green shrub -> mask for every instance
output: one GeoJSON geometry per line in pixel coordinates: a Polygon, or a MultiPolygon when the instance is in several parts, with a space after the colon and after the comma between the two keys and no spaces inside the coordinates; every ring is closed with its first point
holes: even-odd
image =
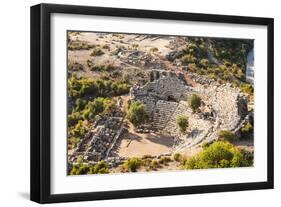
{"type": "Polygon", "coordinates": [[[93,97],[106,97],[117,96],[129,93],[130,88],[129,84],[118,81],[105,80],[99,79],[83,78],[79,78],[74,75],[68,79],[68,94],[70,97],[75,99],[80,98],[91,95],[93,97]]]}
{"type": "Polygon", "coordinates": [[[192,156],[194,157],[187,158],[184,163],[184,166],[182,166],[186,169],[200,169],[204,167],[201,167],[202,164],[199,165],[199,161],[197,157],[196,156],[192,156]]]}
{"type": "Polygon", "coordinates": [[[188,101],[189,105],[193,111],[194,112],[200,107],[201,103],[201,99],[198,95],[194,94],[193,94],[189,97],[188,101]]]}
{"type": "Polygon", "coordinates": [[[235,134],[232,132],[228,130],[222,130],[218,133],[219,139],[221,139],[231,142],[235,140],[236,138],[235,134]]]}
{"type": "Polygon", "coordinates": [[[68,147],[69,145],[71,150],[72,149],[75,148],[80,141],[80,138],[75,137],[71,137],[67,139],[68,143],[68,147]]]}
{"type": "Polygon", "coordinates": [[[252,85],[250,84],[242,84],[240,88],[242,92],[246,93],[250,95],[253,95],[254,91],[254,89],[252,85]]]}
{"type": "Polygon", "coordinates": [[[90,166],[89,173],[92,174],[105,174],[109,173],[108,164],[106,162],[102,161],[99,162],[91,167],[90,166]]]}
{"type": "Polygon", "coordinates": [[[106,115],[112,114],[115,110],[116,112],[116,105],[115,101],[109,98],[105,98],[97,97],[99,98],[95,98],[93,101],[89,101],[87,105],[85,107],[82,113],[83,113],[83,118],[86,119],[94,119],[96,115],[103,114],[108,114],[106,115]]]}
{"type": "MultiPolygon", "coordinates": [[[[235,77],[239,79],[240,81],[245,82],[246,80],[246,76],[244,72],[240,70],[236,73],[238,74],[235,74],[235,77]]],[[[246,90],[248,90],[247,88],[246,90]]]]}
{"type": "Polygon", "coordinates": [[[141,159],[137,158],[131,158],[127,160],[126,160],[123,166],[126,171],[135,172],[136,172],[136,170],[140,167],[142,163],[141,159]]]}
{"type": "Polygon", "coordinates": [[[107,45],[103,45],[102,48],[105,49],[110,50],[110,46],[106,44],[107,45]]]}
{"type": "Polygon", "coordinates": [[[253,127],[251,123],[249,122],[247,122],[247,124],[241,128],[241,132],[245,133],[249,133],[253,132],[253,127]]]}
{"type": "Polygon", "coordinates": [[[77,164],[72,166],[72,169],[71,169],[69,174],[71,175],[75,175],[92,174],[104,174],[109,173],[109,169],[107,163],[103,161],[102,161],[92,166],[90,166],[86,164],[77,164]]]}
{"type": "Polygon", "coordinates": [[[93,71],[105,72],[109,72],[115,70],[116,68],[113,64],[103,65],[96,64],[98,65],[94,65],[91,69],[93,71]]]}
{"type": "Polygon", "coordinates": [[[150,52],[154,53],[157,52],[158,52],[158,48],[156,47],[152,47],[154,48],[150,48],[150,52]]]}
{"type": "Polygon", "coordinates": [[[153,158],[152,155],[144,155],[143,154],[142,159],[152,159],[153,158]]]}
{"type": "Polygon", "coordinates": [[[89,166],[85,164],[76,164],[78,165],[73,165],[71,170],[70,171],[70,175],[83,175],[87,174],[89,170],[89,166]]]}
{"type": "Polygon", "coordinates": [[[241,152],[243,157],[245,161],[244,162],[246,166],[253,166],[254,160],[254,153],[253,151],[249,151],[245,150],[242,149],[241,152]]]}
{"type": "Polygon", "coordinates": [[[219,69],[224,72],[225,70],[226,72],[227,68],[225,65],[221,65],[220,64],[219,69]]]}
{"type": "Polygon", "coordinates": [[[241,128],[242,137],[246,139],[248,138],[252,138],[253,136],[253,130],[254,130],[253,126],[250,122],[246,122],[248,123],[241,128]]]}
{"type": "Polygon", "coordinates": [[[69,41],[68,44],[68,49],[71,50],[87,50],[95,47],[97,45],[91,44],[87,43],[89,42],[84,42],[77,40],[75,41],[69,41]]]}
{"type": "Polygon", "coordinates": [[[67,119],[68,123],[68,126],[72,126],[77,124],[79,120],[82,120],[82,117],[80,113],[78,112],[72,112],[72,113],[68,115],[67,119]]]}
{"type": "Polygon", "coordinates": [[[194,55],[188,54],[186,55],[184,55],[181,59],[182,63],[186,65],[188,65],[190,63],[195,63],[197,61],[196,57],[192,56],[194,55]]]}
{"type": "Polygon", "coordinates": [[[204,68],[207,68],[209,64],[209,63],[208,59],[201,59],[199,63],[200,66],[204,68]]]}
{"type": "Polygon", "coordinates": [[[150,168],[155,169],[159,167],[159,164],[157,160],[153,159],[150,164],[150,168]]]}
{"type": "Polygon", "coordinates": [[[140,46],[137,44],[132,44],[132,48],[135,49],[136,49],[140,46]]]}
{"type": "Polygon", "coordinates": [[[170,157],[165,156],[161,156],[161,157],[158,162],[161,164],[165,164],[164,165],[172,161],[170,157]]]}
{"type": "Polygon", "coordinates": [[[148,119],[148,114],[147,110],[145,106],[142,102],[137,101],[132,103],[129,106],[127,117],[135,126],[138,126],[145,123],[148,119]]]}
{"type": "Polygon", "coordinates": [[[186,169],[197,169],[218,168],[238,167],[242,167],[251,166],[251,163],[245,158],[241,152],[241,151],[236,148],[231,144],[228,142],[222,141],[218,141],[213,143],[209,146],[205,148],[200,152],[196,155],[187,159],[184,165],[185,170],[186,169]]]}
{"type": "Polygon", "coordinates": [[[183,158],[181,154],[179,153],[174,153],[173,155],[173,159],[178,162],[181,162],[183,158]]]}
{"type": "Polygon", "coordinates": [[[73,98],[78,98],[82,97],[87,94],[91,94],[96,92],[96,88],[94,83],[95,83],[93,79],[85,78],[78,78],[77,76],[73,75],[68,80],[68,95],[73,98]]]}
{"type": "Polygon", "coordinates": [[[84,137],[87,131],[87,128],[82,120],[79,120],[76,125],[72,126],[68,128],[68,135],[69,137],[73,137],[80,138],[80,139],[84,137]]]}
{"type": "Polygon", "coordinates": [[[186,132],[186,130],[189,124],[188,121],[188,117],[183,115],[180,116],[179,116],[176,118],[176,122],[179,128],[182,133],[186,132]]]}
{"type": "Polygon", "coordinates": [[[96,56],[100,56],[104,54],[104,53],[100,48],[97,48],[93,49],[92,53],[90,55],[95,57],[96,56]]]}
{"type": "Polygon", "coordinates": [[[110,88],[111,86],[111,89],[115,96],[121,95],[129,93],[130,87],[130,85],[126,83],[118,82],[112,82],[110,88]]]}
{"type": "Polygon", "coordinates": [[[208,147],[214,142],[212,141],[208,141],[210,142],[206,141],[204,142],[200,145],[203,149],[204,148],[208,147]]]}
{"type": "Polygon", "coordinates": [[[208,74],[208,76],[209,78],[214,80],[218,80],[219,78],[215,73],[212,73],[208,74]]]}
{"type": "Polygon", "coordinates": [[[189,63],[188,66],[187,66],[190,71],[196,72],[197,71],[197,67],[195,63],[189,63]]]}
{"type": "Polygon", "coordinates": [[[73,137],[82,138],[85,134],[87,132],[87,128],[83,121],[85,120],[90,121],[94,121],[96,117],[96,115],[112,115],[117,110],[116,105],[116,101],[112,99],[108,98],[105,98],[99,97],[97,98],[96,98],[92,101],[86,101],[81,99],[77,99],[76,102],[76,107],[74,107],[73,111],[68,116],[68,133],[69,137],[73,137]]]}

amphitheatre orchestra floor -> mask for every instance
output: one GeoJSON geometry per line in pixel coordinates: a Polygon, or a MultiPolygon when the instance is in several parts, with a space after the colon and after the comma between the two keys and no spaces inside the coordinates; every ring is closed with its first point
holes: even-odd
{"type": "Polygon", "coordinates": [[[135,133],[130,133],[130,131],[124,135],[123,136],[120,140],[119,146],[118,146],[115,153],[122,157],[141,157],[144,155],[153,155],[151,156],[159,155],[164,153],[168,153],[170,148],[173,146],[174,142],[174,138],[171,136],[161,135],[163,134],[149,133],[144,134],[133,132],[135,133]]]}

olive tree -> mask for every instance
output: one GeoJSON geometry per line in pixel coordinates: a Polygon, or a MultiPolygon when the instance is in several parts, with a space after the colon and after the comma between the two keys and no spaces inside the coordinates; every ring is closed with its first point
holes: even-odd
{"type": "Polygon", "coordinates": [[[182,116],[178,116],[176,119],[177,124],[181,132],[185,132],[189,124],[188,121],[188,117],[183,115],[182,116]]]}
{"type": "Polygon", "coordinates": [[[138,126],[145,123],[148,119],[148,113],[145,106],[142,102],[137,101],[132,103],[129,106],[127,117],[131,122],[134,126],[138,126]]]}

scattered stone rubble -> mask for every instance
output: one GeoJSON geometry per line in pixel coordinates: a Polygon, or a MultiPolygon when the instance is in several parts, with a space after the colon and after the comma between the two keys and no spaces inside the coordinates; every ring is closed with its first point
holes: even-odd
{"type": "Polygon", "coordinates": [[[137,50],[127,51],[122,50],[122,48],[119,48],[112,52],[113,55],[116,55],[120,58],[122,62],[135,66],[145,69],[162,69],[162,70],[166,68],[166,65],[156,56],[154,56],[146,52],[137,50]]]}
{"type": "Polygon", "coordinates": [[[70,159],[73,163],[77,160],[78,156],[83,156],[84,161],[93,161],[97,162],[98,161],[103,160],[109,157],[114,146],[124,130],[123,125],[123,117],[104,117],[97,121],[94,125],[94,129],[87,133],[86,135],[78,145],[75,151],[71,154],[70,159]]]}

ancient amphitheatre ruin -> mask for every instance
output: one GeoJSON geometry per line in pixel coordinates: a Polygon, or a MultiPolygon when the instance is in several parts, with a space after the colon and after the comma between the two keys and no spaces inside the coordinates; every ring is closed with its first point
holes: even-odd
{"type": "MultiPolygon", "coordinates": [[[[248,151],[253,152],[253,140],[238,140],[244,135],[241,131],[248,123],[253,122],[253,109],[252,98],[238,87],[234,87],[231,81],[219,81],[206,75],[199,74],[192,69],[192,63],[185,65],[182,51],[182,44],[192,44],[187,38],[176,37],[170,38],[154,36],[140,35],[131,36],[121,35],[116,37],[124,37],[117,41],[113,34],[99,34],[95,33],[88,35],[73,32],[70,37],[70,43],[82,42],[90,45],[92,39],[94,43],[109,45],[108,47],[101,47],[102,54],[92,57],[88,54],[92,47],[69,50],[68,56],[72,63],[70,75],[74,74],[80,78],[91,78],[95,76],[110,75],[119,72],[126,74],[130,84],[128,92],[110,98],[114,99],[114,111],[110,115],[101,113],[95,115],[94,120],[83,120],[83,124],[86,123],[85,132],[73,148],[68,150],[68,165],[69,171],[76,165],[94,166],[101,162],[105,163],[110,172],[123,172],[122,167],[127,160],[134,158],[155,160],[159,162],[163,157],[170,161],[161,167],[151,169],[156,170],[181,169],[180,164],[173,161],[173,155],[179,154],[183,157],[191,157],[202,151],[204,144],[210,144],[219,140],[219,132],[226,131],[233,133],[237,139],[234,145],[248,151]],[[148,117],[145,123],[135,126],[128,119],[127,112],[128,104],[138,102],[144,104],[148,117]],[[194,93],[201,98],[200,107],[194,112],[187,101],[194,93]],[[188,129],[184,132],[180,131],[177,122],[179,116],[188,116],[188,129]],[[114,64],[114,69],[108,71],[91,69],[104,64],[114,64]],[[128,49],[124,49],[123,44],[129,44],[128,49]],[[156,52],[151,52],[151,48],[157,48],[156,52]],[[139,69],[143,71],[139,74],[135,72],[139,69]],[[154,47],[146,48],[149,43],[154,47]]],[[[215,57],[210,58],[211,51],[207,49],[206,58],[210,65],[223,68],[219,60],[212,61],[215,57]]],[[[73,106],[74,101],[70,99],[68,108],[73,106]]],[[[138,171],[149,170],[143,166],[138,171]]],[[[90,95],[86,100],[93,100],[90,95]]],[[[208,45],[210,40],[204,41],[208,45]]]]}

